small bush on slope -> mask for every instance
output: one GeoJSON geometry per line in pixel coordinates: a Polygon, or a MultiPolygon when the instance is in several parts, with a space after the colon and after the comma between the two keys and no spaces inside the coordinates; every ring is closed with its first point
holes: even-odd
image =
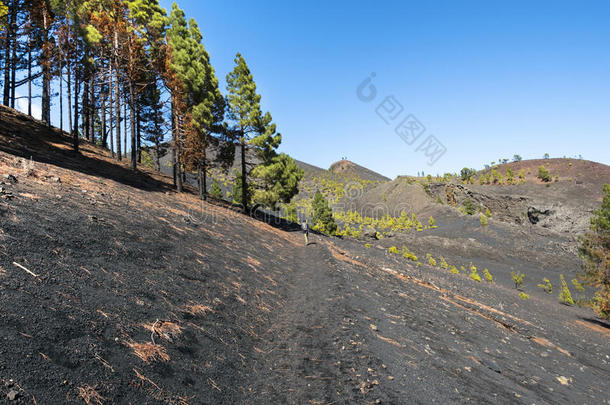
{"type": "Polygon", "coordinates": [[[524,278],[524,274],[522,273],[516,272],[518,273],[512,272],[511,271],[511,276],[513,281],[515,284],[515,288],[518,289],[522,286],[524,278]]]}
{"type": "Polygon", "coordinates": [[[547,278],[543,278],[543,283],[537,285],[537,287],[541,288],[542,289],[548,294],[552,294],[552,285],[549,279],[547,278]]]}
{"type": "Polygon", "coordinates": [[[574,301],[569,290],[567,283],[562,273],[561,275],[560,273],[561,289],[559,296],[559,301],[562,303],[569,305],[574,305],[574,301]]]}

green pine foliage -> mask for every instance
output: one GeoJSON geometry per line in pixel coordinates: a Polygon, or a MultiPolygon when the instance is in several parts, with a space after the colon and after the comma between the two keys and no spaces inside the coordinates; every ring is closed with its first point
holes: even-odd
{"type": "Polygon", "coordinates": [[[567,283],[563,275],[564,274],[560,274],[561,290],[559,296],[559,301],[567,305],[574,305],[575,303],[572,297],[567,283]]]}
{"type": "Polygon", "coordinates": [[[542,180],[544,182],[549,182],[553,179],[552,178],[548,170],[545,166],[541,165],[538,169],[538,178],[542,180]]]}
{"type": "Polygon", "coordinates": [[[580,240],[579,253],[582,263],[582,268],[583,272],[580,276],[586,284],[592,287],[596,290],[592,306],[595,312],[603,319],[610,319],[610,202],[610,184],[605,184],[603,188],[603,200],[600,208],[596,211],[591,219],[590,231],[585,234],[580,240]]]}
{"type": "Polygon", "coordinates": [[[464,209],[466,214],[470,215],[474,215],[476,211],[476,208],[472,201],[469,198],[465,200],[464,205],[464,209]]]}
{"type": "Polygon", "coordinates": [[[334,219],[332,211],[326,199],[319,190],[317,191],[314,197],[312,206],[313,214],[312,220],[314,225],[313,229],[329,235],[334,235],[337,230],[337,226],[334,219]]]}
{"type": "Polygon", "coordinates": [[[469,277],[473,280],[477,282],[481,282],[481,278],[479,274],[478,273],[477,268],[473,265],[471,264],[470,268],[471,270],[469,277]]]}
{"type": "Polygon", "coordinates": [[[223,198],[223,194],[222,189],[218,181],[214,180],[212,183],[210,193],[211,196],[217,199],[221,199],[223,198]]]}
{"type": "Polygon", "coordinates": [[[511,275],[512,279],[515,284],[515,288],[518,289],[520,289],[523,283],[525,275],[523,273],[517,272],[512,272],[511,270],[511,275]]]}
{"type": "MultiPolygon", "coordinates": [[[[228,96],[229,117],[234,125],[232,132],[236,135],[241,150],[242,168],[242,194],[249,194],[249,179],[253,178],[256,185],[252,199],[258,203],[274,208],[281,202],[288,203],[298,192],[298,185],[304,174],[298,167],[292,158],[285,154],[278,154],[276,150],[282,141],[282,135],[276,132],[276,127],[269,112],[263,114],[260,105],[261,96],[257,93],[257,89],[251,72],[243,56],[238,53],[235,58],[235,68],[226,76],[228,96]],[[257,159],[257,165],[248,173],[247,168],[247,149],[255,152],[257,159]]],[[[243,204],[245,210],[247,205],[243,204]]]]}
{"type": "Polygon", "coordinates": [[[550,280],[547,278],[543,278],[543,283],[538,284],[537,287],[542,289],[548,294],[552,294],[553,289],[550,280]]]}

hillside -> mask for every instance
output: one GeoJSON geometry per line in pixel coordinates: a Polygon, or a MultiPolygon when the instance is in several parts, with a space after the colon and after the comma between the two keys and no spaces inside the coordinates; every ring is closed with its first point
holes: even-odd
{"type": "Polygon", "coordinates": [[[536,292],[530,268],[575,265],[569,254],[557,255],[556,245],[547,245],[547,239],[526,239],[519,228],[508,240],[501,221],[484,231],[467,216],[412,236],[413,246],[458,264],[458,256],[494,273],[495,283],[478,282],[425,262],[420,266],[388,251],[398,236],[371,242],[369,249],[359,240],[312,235],[313,243],[306,247],[297,228],[282,221],[273,226],[222,207],[200,202],[193,193],[176,194],[170,187],[171,179],[144,168],[137,176],[98,147],[84,142],[80,156],[70,150],[70,139],[12,110],[0,107],[0,341],[0,395],[21,404],[72,403],[78,404],[145,403],[155,404],[304,403],[607,403],[610,396],[610,329],[587,309],[559,304],[555,293],[536,292]],[[504,275],[504,267],[522,268],[517,256],[529,262],[524,289],[532,298],[523,301],[504,275]],[[475,238],[494,240],[491,251],[469,240],[469,231],[475,238]],[[511,257],[512,243],[524,243],[511,257]],[[456,244],[431,243],[441,237],[456,244]],[[485,261],[500,261],[498,268],[485,261]]]}

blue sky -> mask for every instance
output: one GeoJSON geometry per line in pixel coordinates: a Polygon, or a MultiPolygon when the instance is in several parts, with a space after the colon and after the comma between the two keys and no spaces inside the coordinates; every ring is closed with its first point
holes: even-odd
{"type": "MultiPolygon", "coordinates": [[[[283,137],[281,149],[296,158],[326,168],[342,156],[391,177],[401,174],[456,172],[465,166],[480,168],[486,163],[519,154],[525,158],[538,158],[547,152],[553,157],[581,155],[610,165],[610,2],[550,2],[443,1],[419,2],[310,1],[304,2],[227,0],[215,2],[183,0],[178,3],[188,16],[196,19],[224,90],[224,76],[232,69],[235,52],[241,52],[250,66],[262,97],[263,108],[271,112],[283,137]],[[426,133],[413,145],[407,145],[376,113],[376,106],[389,94],[404,106],[404,114],[413,114],[426,128],[426,133]],[[432,167],[424,153],[416,151],[417,145],[432,133],[448,150],[432,167]],[[356,88],[372,72],[376,73],[374,84],[378,91],[377,99],[365,104],[356,97],[356,88]]],[[[162,5],[169,10],[172,2],[161,0],[162,5]]]]}

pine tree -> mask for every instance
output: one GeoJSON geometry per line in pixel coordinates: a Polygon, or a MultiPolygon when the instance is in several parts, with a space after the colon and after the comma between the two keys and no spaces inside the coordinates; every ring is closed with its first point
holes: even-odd
{"type": "Polygon", "coordinates": [[[217,199],[222,199],[223,197],[223,193],[219,183],[216,179],[212,183],[210,194],[213,197],[217,199]]]}
{"type": "MultiPolygon", "coordinates": [[[[258,203],[274,208],[281,202],[288,203],[298,192],[298,183],[304,175],[292,158],[284,154],[277,154],[276,150],[280,144],[282,139],[281,134],[276,133],[276,127],[269,112],[263,115],[260,106],[261,96],[256,93],[256,85],[244,58],[238,53],[235,59],[236,66],[232,72],[227,75],[227,81],[229,116],[235,123],[234,131],[240,147],[241,157],[242,189],[242,195],[246,195],[248,191],[248,179],[250,175],[256,179],[257,188],[253,199],[258,203]],[[247,150],[252,150],[259,163],[249,172],[247,165],[247,150]]],[[[247,212],[247,205],[244,205],[244,211],[247,212]]]]}
{"type": "Polygon", "coordinates": [[[229,118],[235,122],[234,134],[236,135],[240,148],[241,170],[241,194],[243,198],[242,204],[244,212],[247,213],[249,200],[248,191],[248,181],[249,171],[247,167],[247,146],[250,139],[259,134],[262,114],[260,107],[260,102],[261,96],[256,93],[256,86],[251,73],[243,57],[238,53],[235,59],[236,67],[226,76],[228,96],[229,118]]]}
{"type": "Polygon", "coordinates": [[[581,278],[585,281],[587,285],[594,287],[596,290],[593,307],[599,316],[605,319],[610,319],[610,184],[605,184],[603,188],[603,200],[600,209],[594,212],[594,216],[591,219],[590,232],[586,233],[584,237],[580,238],[579,255],[582,261],[583,274],[581,274],[581,278]]]}
{"type": "Polygon", "coordinates": [[[333,215],[332,210],[323,194],[318,190],[315,195],[312,204],[313,216],[312,218],[314,229],[319,230],[320,232],[332,235],[336,232],[337,228],[333,215]]]}

